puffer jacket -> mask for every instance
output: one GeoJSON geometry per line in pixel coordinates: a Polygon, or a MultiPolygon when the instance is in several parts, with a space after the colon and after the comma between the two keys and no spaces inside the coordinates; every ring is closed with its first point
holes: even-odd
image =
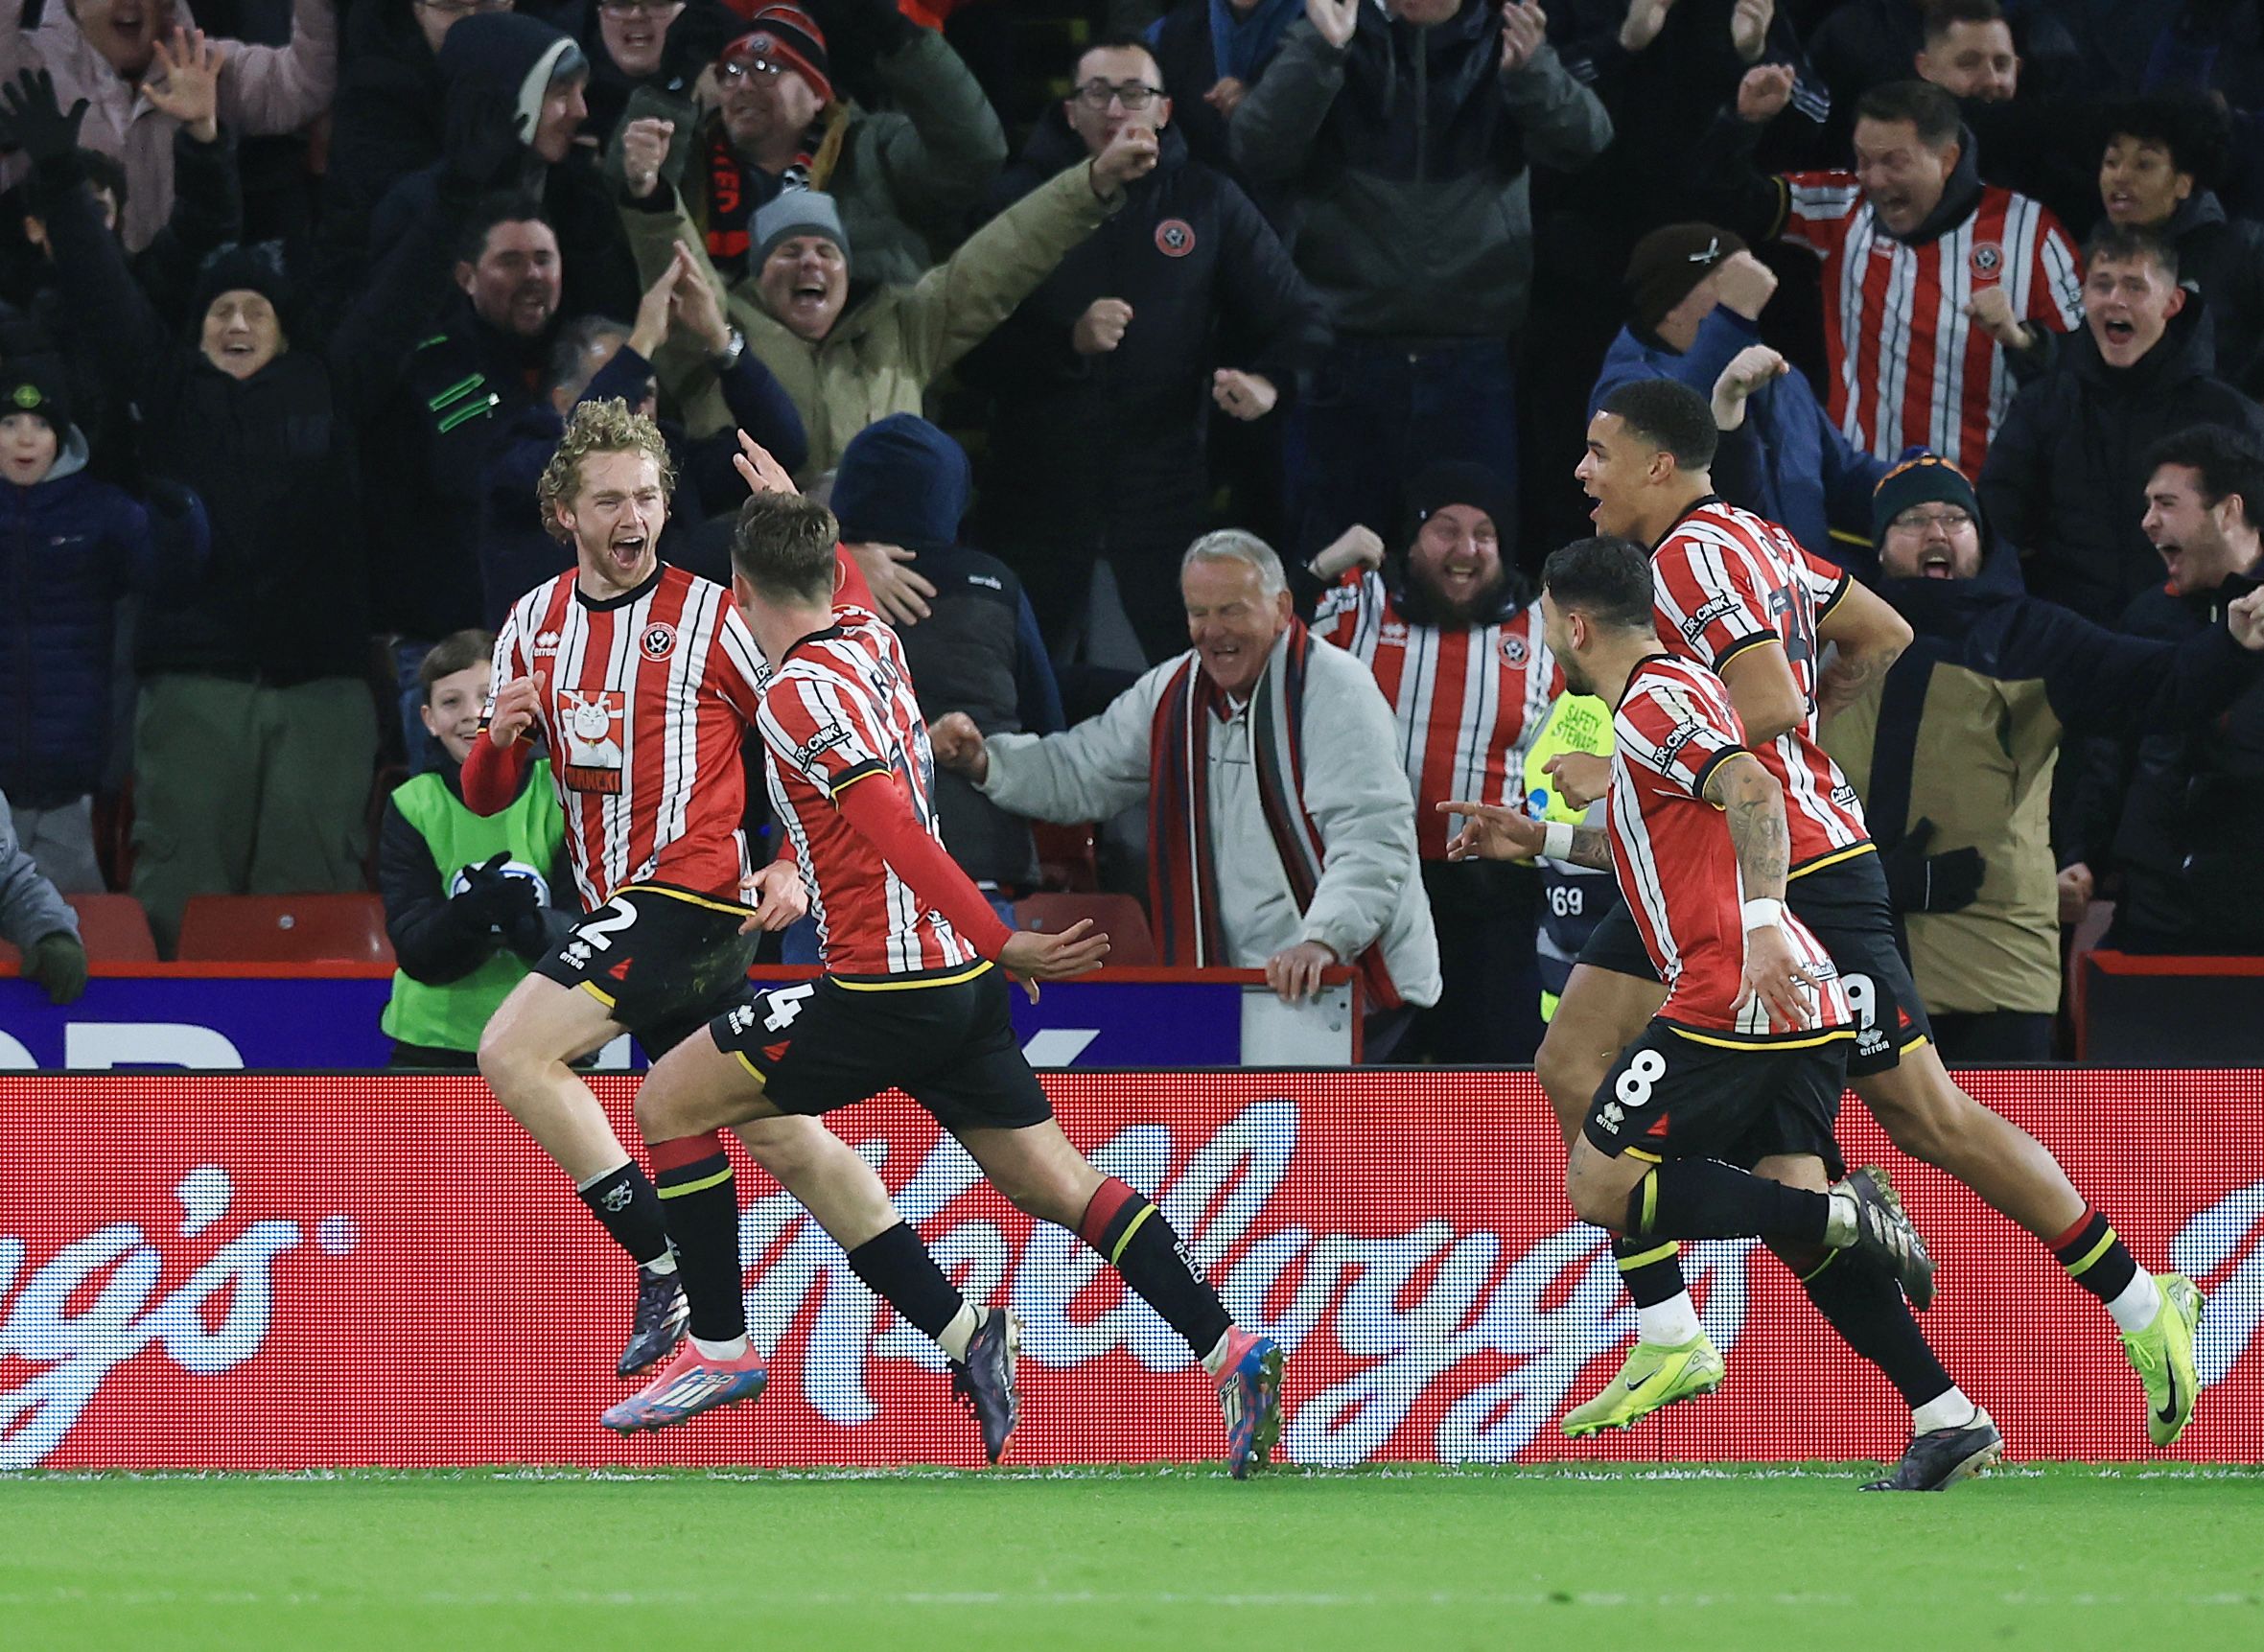
{"type": "Polygon", "coordinates": [[[11,594],[0,621],[0,787],[20,808],[51,808],[97,790],[104,777],[110,736],[118,601],[128,593],[183,591],[201,568],[210,546],[201,505],[187,490],[166,489],[163,501],[151,508],[88,474],[86,440],[74,427],[46,478],[28,488],[0,481],[0,582],[11,594]]]}

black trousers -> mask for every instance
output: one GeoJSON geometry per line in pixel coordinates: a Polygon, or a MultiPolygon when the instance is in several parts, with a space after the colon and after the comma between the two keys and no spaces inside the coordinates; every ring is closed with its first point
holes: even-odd
{"type": "Polygon", "coordinates": [[[1458,863],[1424,861],[1421,871],[1439,942],[1443,992],[1436,1006],[1418,1012],[1393,1058],[1400,1062],[1493,1066],[1529,1064],[1543,1031],[1539,1013],[1540,984],[1535,952],[1540,878],[1534,866],[1482,860],[1458,863]]]}

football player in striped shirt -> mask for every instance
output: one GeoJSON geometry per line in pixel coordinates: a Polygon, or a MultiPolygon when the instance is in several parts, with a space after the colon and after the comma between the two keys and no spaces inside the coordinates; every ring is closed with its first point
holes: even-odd
{"type": "Polygon", "coordinates": [[[1235,1478],[1268,1462],[1280,1427],[1281,1346],[1236,1325],[1165,1217],[1142,1193],[1094,1168],[1064,1135],[1010,1024],[1008,976],[1036,984],[1088,972],[1107,955],[1107,939],[1086,920],[1056,934],[1009,930],[944,849],[933,800],[934,758],[897,635],[873,613],[835,605],[838,525],[822,504],[782,493],[750,500],[734,537],[734,598],[768,666],[759,714],[772,800],[789,833],[818,923],[826,973],[816,982],[759,992],[663,1057],[639,1093],[638,1112],[692,1315],[687,1346],[644,1390],[605,1413],[605,1424],[623,1431],[666,1426],[760,1392],[763,1358],[746,1337],[735,1187],[719,1131],[765,1120],[808,1120],[893,1087],[901,1089],[956,1137],[995,1186],[1024,1212],[1080,1234],[1180,1337],[1217,1386],[1235,1478]]]}
{"type": "MultiPolygon", "coordinates": [[[[1910,640],[1909,626],[1874,593],[1801,548],[1782,527],[1719,501],[1708,474],[1718,436],[1707,403],[1679,383],[1659,379],[1626,384],[1604,399],[1579,469],[1599,529],[1651,545],[1658,640],[1669,653],[1705,664],[1724,680],[1756,754],[1786,789],[1792,842],[1786,902],[1823,942],[1848,989],[1860,1023],[1848,1081],[1901,1150],[1947,1172],[2045,1244],[2077,1284],[2103,1303],[2148,1386],[2169,1374],[2166,1405],[2148,1407],[2149,1439],[2166,1446],[2191,1418],[2198,1292],[2178,1275],[2150,1276],[2041,1142],[1966,1093],[1946,1072],[1895,931],[1892,907],[1856,792],[1815,740],[1819,717],[1889,665],[1910,640]]],[[[1575,1116],[1620,1047],[1660,1002],[1660,984],[1632,923],[1614,917],[1590,935],[1535,1064],[1562,1122],[1575,1116]]],[[[1696,1370],[1709,1347],[1671,1256],[1639,1267],[1622,1251],[1622,1268],[1642,1320],[1630,1370],[1662,1361],[1696,1370]]],[[[1566,1426],[1623,1426],[1690,1391],[1674,1377],[1629,1387],[1625,1373],[1566,1426]]],[[[1588,798],[1603,788],[1569,759],[1556,772],[1568,792],[1588,798]]]]}
{"type": "MultiPolygon", "coordinates": [[[[1832,1133],[1856,1015],[1831,956],[1784,901],[1792,843],[1784,786],[1750,748],[1722,681],[1701,664],[1662,651],[1652,617],[1652,569],[1644,546],[1602,536],[1553,552],[1543,573],[1546,636],[1572,690],[1616,707],[1606,829],[1533,822],[1518,809],[1471,802],[1436,805],[1472,817],[1454,842],[1457,858],[1542,852],[1558,861],[1614,868],[1627,909],[1669,995],[1596,1088],[1568,1157],[1567,1187],[1577,1214],[1621,1235],[1637,1267],[1682,1237],[1764,1237],[1849,1345],[1886,1374],[1913,1410],[1913,1445],[1896,1474],[1867,1489],[1937,1490],[1996,1461],[2002,1438],[1944,1370],[1910,1314],[1931,1301],[1931,1265],[1879,1171],[1848,1176],[1832,1133]]],[[[1699,1391],[1721,1379],[1719,1356],[1694,1366],[1650,1365],[1634,1388],[1673,1374],[1699,1391]]]]}

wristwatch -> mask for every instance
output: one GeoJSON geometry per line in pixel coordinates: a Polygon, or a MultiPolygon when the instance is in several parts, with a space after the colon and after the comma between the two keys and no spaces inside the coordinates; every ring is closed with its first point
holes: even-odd
{"type": "Polygon", "coordinates": [[[735,366],[745,348],[746,340],[742,332],[735,328],[730,331],[725,346],[710,355],[709,361],[713,370],[719,374],[730,370],[735,366]]]}

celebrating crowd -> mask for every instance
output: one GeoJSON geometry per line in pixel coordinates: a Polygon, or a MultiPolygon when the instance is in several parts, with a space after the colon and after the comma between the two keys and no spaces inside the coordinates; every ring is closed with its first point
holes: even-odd
{"type": "MultiPolygon", "coordinates": [[[[195,895],[380,890],[403,976],[387,1026],[408,1061],[468,1063],[487,1014],[580,911],[542,764],[501,809],[467,809],[460,772],[490,691],[491,632],[576,555],[545,479],[580,407],[656,415],[667,454],[665,513],[620,501],[617,547],[727,584],[747,437],[836,516],[851,562],[900,637],[933,744],[945,846],[1004,918],[1043,879],[1031,822],[1097,823],[1101,879],[1142,899],[1162,963],[1256,967],[1294,1005],[1342,966],[1361,980],[1369,1059],[1529,1061],[1585,941],[1618,902],[1611,877],[1565,861],[1450,858],[1459,800],[1510,803],[1567,829],[1597,821],[1613,709],[1573,689],[1543,635],[1537,574],[1550,550],[1599,530],[1656,542],[1711,498],[1754,512],[1877,595],[1877,640],[1793,662],[1881,864],[1934,1036],[1950,1061],[2051,1059],[2067,934],[2111,900],[2110,945],[2156,954],[2264,953],[2264,688],[2232,605],[2264,575],[2264,10],[2249,0],[28,0],[0,22],[0,496],[9,566],[0,654],[0,929],[58,1000],[85,983],[68,894],[129,890],[169,954],[195,895]]],[[[815,961],[809,922],[766,944],[815,961]]]]}

